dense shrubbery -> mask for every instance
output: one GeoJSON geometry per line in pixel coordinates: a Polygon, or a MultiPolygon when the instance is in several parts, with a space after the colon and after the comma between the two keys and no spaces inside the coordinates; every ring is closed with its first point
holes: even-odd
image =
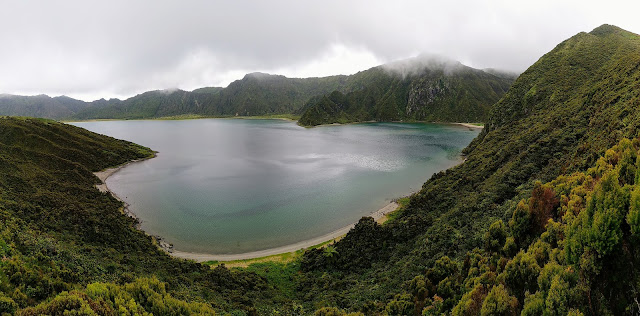
{"type": "Polygon", "coordinates": [[[291,314],[344,315],[350,312],[368,314],[479,315],[582,315],[637,314],[640,280],[637,269],[640,259],[640,140],[634,138],[640,134],[640,67],[640,37],[605,24],[589,34],[581,33],[557,46],[523,74],[493,110],[483,133],[465,150],[467,160],[462,165],[433,176],[390,221],[381,226],[369,218],[362,219],[344,239],[325,248],[308,251],[300,261],[289,264],[262,264],[235,271],[221,266],[214,269],[191,262],[173,259],[155,248],[153,239],[134,228],[134,220],[120,214],[121,203],[92,187],[99,181],[90,172],[153,154],[148,149],[50,121],[0,118],[0,313],[56,313],[63,310],[102,314],[118,311],[188,314],[227,310],[237,314],[291,314]]]}
{"type": "Polygon", "coordinates": [[[299,124],[305,126],[311,126],[323,124],[356,122],[373,120],[378,121],[417,121],[454,122],[484,122],[492,105],[502,97],[512,82],[512,78],[503,78],[478,70],[460,65],[458,69],[451,71],[436,66],[422,65],[415,65],[409,74],[401,75],[391,70],[386,70],[383,65],[352,76],[354,81],[359,80],[359,84],[352,83],[352,91],[345,93],[335,91],[329,94],[312,98],[305,105],[299,124]]]}
{"type": "MultiPolygon", "coordinates": [[[[622,243],[625,250],[625,228],[613,229],[618,223],[640,223],[636,194],[623,186],[635,176],[633,164],[622,164],[620,189],[612,186],[616,193],[595,199],[603,201],[589,206],[595,209],[601,206],[607,210],[602,213],[587,211],[580,218],[581,226],[566,232],[575,237],[575,245],[556,245],[567,241],[557,234],[565,234],[565,228],[559,225],[566,212],[561,209],[566,201],[549,182],[561,175],[586,170],[597,163],[600,156],[608,157],[606,151],[625,137],[633,138],[640,134],[640,91],[637,87],[640,79],[640,36],[604,24],[589,34],[581,33],[562,43],[543,57],[518,78],[509,91],[494,107],[484,130],[465,151],[466,163],[433,176],[411,200],[397,218],[381,227],[379,241],[387,243],[378,249],[356,248],[354,254],[341,251],[340,241],[334,246],[340,256],[372,258],[367,269],[353,273],[329,263],[321,254],[310,252],[302,263],[314,264],[305,275],[309,280],[301,288],[309,296],[324,297],[324,303],[352,310],[365,310],[374,306],[379,312],[398,295],[407,292],[406,287],[418,275],[428,273],[440,258],[446,256],[459,263],[469,261],[482,284],[463,284],[469,273],[462,268],[460,278],[424,280],[431,288],[424,302],[414,302],[414,306],[426,305],[430,313],[453,308],[465,296],[476,301],[466,303],[471,309],[483,310],[478,302],[489,294],[510,260],[518,258],[508,269],[531,276],[537,270],[530,257],[534,257],[541,272],[548,280],[534,286],[531,279],[518,285],[505,284],[508,294],[518,300],[518,310],[525,308],[535,314],[535,306],[570,306],[588,314],[601,308],[619,312],[624,308],[632,308],[629,304],[630,292],[614,290],[623,282],[606,279],[601,271],[592,288],[600,286],[620,295],[600,297],[586,310],[579,299],[583,293],[580,269],[565,270],[575,262],[590,262],[615,253],[612,242],[622,243]],[[573,261],[557,261],[557,267],[539,259],[557,256],[553,249],[567,251],[573,261]],[[624,213],[611,209],[610,195],[620,195],[628,206],[624,213]],[[502,261],[492,259],[486,252],[499,252],[502,261]],[[468,258],[464,257],[475,248],[486,249],[468,258]],[[554,220],[553,225],[546,224],[549,217],[554,220]],[[593,231],[606,228],[607,233],[593,231]],[[588,248],[587,256],[581,251],[588,248]]],[[[571,205],[587,205],[587,187],[583,194],[572,197],[571,205]]],[[[377,238],[361,233],[366,244],[377,238]]],[[[491,297],[502,297],[501,291],[497,290],[491,297]]],[[[629,261],[614,260],[622,265],[629,261]]],[[[618,269],[630,269],[629,264],[618,269]]]]}
{"type": "Polygon", "coordinates": [[[286,301],[265,279],[252,272],[230,271],[223,266],[214,269],[192,262],[171,258],[155,246],[153,239],[135,228],[135,220],[122,214],[122,204],[110,195],[100,192],[93,186],[100,181],[91,172],[135,159],[149,157],[154,153],[148,149],[131,143],[92,133],[80,128],[46,120],[14,118],[0,118],[0,311],[9,313],[42,303],[36,307],[20,312],[26,315],[58,312],[68,308],[78,311],[90,309],[99,314],[108,314],[112,311],[127,309],[164,314],[170,310],[174,314],[190,314],[196,311],[209,312],[211,308],[249,312],[262,308],[270,309],[274,301],[286,301]],[[98,281],[111,292],[98,297],[93,294],[98,285],[88,285],[98,281]],[[154,291],[145,297],[130,291],[138,286],[145,291],[148,285],[154,291]],[[121,291],[129,291],[135,302],[130,304],[129,296],[122,294],[126,302],[114,301],[121,291]],[[185,301],[207,301],[205,305],[185,301]],[[151,277],[151,281],[136,278],[151,277]]]}
{"type": "Polygon", "coordinates": [[[339,94],[346,93],[351,104],[346,110],[347,115],[326,119],[309,121],[317,109],[306,114],[303,125],[316,125],[321,123],[362,121],[371,119],[382,120],[411,119],[439,121],[483,121],[491,105],[501,97],[516,77],[510,76],[498,76],[469,68],[465,70],[465,74],[449,78],[440,72],[422,74],[407,80],[383,70],[380,66],[349,76],[332,76],[321,78],[307,78],[303,79],[257,73],[247,74],[243,79],[234,81],[226,88],[202,88],[191,92],[179,90],[171,91],[149,91],[124,100],[115,99],[84,102],[66,97],[30,96],[5,96],[0,99],[0,114],[67,119],[134,119],[168,117],[177,117],[188,115],[218,117],[283,115],[301,115],[310,104],[315,103],[316,97],[326,95],[334,91],[339,94]],[[439,85],[438,81],[446,80],[447,93],[443,94],[428,90],[439,85]],[[430,99],[438,96],[435,103],[430,99]],[[408,115],[399,115],[400,110],[408,115]],[[415,109],[408,109],[407,104],[415,109]]]}

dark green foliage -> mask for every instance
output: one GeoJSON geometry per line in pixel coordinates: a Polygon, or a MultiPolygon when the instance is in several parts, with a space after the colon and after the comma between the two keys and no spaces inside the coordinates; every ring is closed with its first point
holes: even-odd
{"type": "Polygon", "coordinates": [[[506,316],[517,315],[518,302],[516,298],[509,295],[503,285],[500,285],[493,288],[489,293],[485,299],[482,306],[481,311],[481,316],[489,315],[493,316],[494,315],[506,316]]]}
{"type": "MultiPolygon", "coordinates": [[[[640,133],[640,36],[606,24],[589,33],[581,33],[558,45],[520,76],[505,96],[495,105],[483,132],[466,150],[466,163],[433,176],[393,220],[380,226],[370,218],[362,219],[345,238],[326,248],[308,251],[297,266],[257,266],[241,271],[230,271],[223,266],[213,269],[168,257],[153,246],[151,238],[134,229],[134,221],[119,214],[120,203],[91,187],[98,181],[90,172],[152,153],[146,149],[47,121],[8,119],[1,121],[0,184],[0,309],[53,313],[68,305],[70,309],[106,312],[122,307],[156,313],[173,312],[177,314],[217,309],[249,314],[295,313],[316,311],[317,315],[343,315],[349,311],[396,314],[575,315],[637,314],[640,280],[639,217],[640,133]],[[125,306],[113,297],[132,297],[125,306]]],[[[385,94],[375,113],[384,119],[393,118],[395,107],[401,104],[401,87],[385,94]]],[[[352,90],[326,96],[328,109],[347,116],[352,90]]]]}
{"type": "Polygon", "coordinates": [[[116,301],[92,297],[90,283],[103,282],[107,288],[117,289],[118,284],[130,283],[124,290],[131,290],[140,310],[157,314],[191,314],[190,310],[210,310],[212,305],[215,309],[252,311],[257,308],[253,305],[265,306],[286,300],[277,290],[267,284],[265,279],[252,272],[230,271],[222,266],[214,269],[189,261],[173,259],[156,247],[151,237],[136,229],[136,220],[122,214],[122,204],[110,195],[99,191],[93,186],[100,181],[92,172],[153,155],[151,150],[131,143],[92,133],[80,128],[48,120],[2,117],[0,121],[0,304],[4,310],[39,306],[22,311],[26,315],[46,313],[61,314],[63,310],[83,311],[88,308],[99,314],[111,314],[110,310],[120,310],[116,301]],[[206,306],[194,305],[194,301],[206,302],[206,306]],[[148,279],[135,280],[140,277],[152,277],[148,279]],[[156,294],[146,291],[151,287],[156,294]]]}
{"type": "MultiPolygon", "coordinates": [[[[191,92],[180,90],[149,91],[124,100],[114,99],[85,102],[65,97],[51,98],[43,95],[31,97],[4,95],[0,96],[0,115],[17,115],[63,119],[134,119],[172,117],[184,115],[192,115],[213,117],[258,116],[285,114],[301,114],[319,100],[325,105],[316,111],[328,113],[340,123],[375,119],[387,121],[401,119],[440,121],[483,121],[491,105],[501,97],[513,81],[513,76],[497,76],[467,67],[456,76],[446,76],[441,69],[412,75],[402,80],[403,75],[384,70],[387,65],[367,70],[354,75],[299,79],[261,73],[247,74],[243,79],[234,81],[226,88],[213,87],[197,89],[191,92]],[[337,95],[342,95],[346,103],[336,99],[337,95]],[[323,95],[334,96],[330,101],[323,95]]],[[[316,125],[321,123],[307,122],[302,125],[316,125]]]]}
{"type": "MultiPolygon", "coordinates": [[[[494,105],[483,131],[464,152],[467,158],[463,164],[435,175],[415,194],[401,214],[381,227],[378,233],[386,237],[370,268],[354,273],[347,272],[326,274],[323,283],[351,283],[350,288],[333,290],[313,286],[304,290],[352,298],[348,305],[357,310],[368,300],[375,299],[390,302],[397,293],[409,292],[408,285],[415,277],[434,267],[436,259],[447,256],[461,265],[461,280],[432,280],[424,310],[436,311],[434,295],[440,298],[445,312],[457,305],[464,295],[475,289],[475,299],[465,298],[464,306],[477,306],[470,303],[485,294],[479,284],[485,284],[487,292],[503,281],[507,294],[517,300],[517,312],[523,309],[533,313],[540,307],[551,314],[564,314],[576,309],[586,314],[631,314],[638,309],[633,301],[639,281],[632,267],[638,267],[635,232],[639,221],[632,178],[638,178],[638,141],[624,141],[607,153],[625,137],[635,138],[640,132],[640,36],[605,24],[590,33],[581,33],[565,41],[544,56],[519,77],[502,99],[494,105]],[[490,253],[472,249],[483,247],[487,230],[496,220],[509,221],[506,239],[498,238],[495,247],[489,245],[490,253]],[[537,285],[532,282],[538,267],[542,276],[551,263],[559,266],[548,281],[539,276],[537,285]],[[527,276],[521,283],[507,277],[510,272],[527,276]],[[508,264],[519,251],[525,251],[520,259],[508,264]],[[446,301],[452,298],[457,300],[452,305],[446,301]],[[616,171],[607,171],[613,164],[616,171]]],[[[328,270],[328,264],[317,264],[308,271],[313,275],[328,270]]],[[[308,258],[320,258],[308,253],[308,258]]],[[[340,251],[341,257],[350,255],[340,251]]]]}
{"type": "Polygon", "coordinates": [[[347,235],[335,246],[329,246],[325,248],[320,248],[309,250],[303,259],[302,264],[304,270],[310,270],[323,268],[336,269],[348,271],[357,271],[370,266],[371,262],[380,258],[373,258],[378,255],[385,246],[385,236],[382,232],[381,226],[371,217],[363,217],[347,235]]]}
{"type": "Polygon", "coordinates": [[[45,95],[31,96],[26,96],[8,95],[0,94],[0,115],[23,116],[40,117],[58,119],[70,117],[76,113],[89,107],[90,104],[82,101],[73,99],[65,96],[51,97],[45,95]]]}
{"type": "Polygon", "coordinates": [[[335,91],[330,94],[311,98],[304,108],[299,124],[305,126],[313,126],[323,124],[356,122],[373,120],[378,121],[425,121],[448,122],[484,122],[491,106],[504,94],[513,81],[513,77],[501,77],[448,61],[443,63],[419,57],[413,59],[376,67],[349,77],[349,92],[335,91]]]}
{"type": "Polygon", "coordinates": [[[486,251],[494,252],[498,252],[503,249],[506,241],[507,235],[506,229],[504,224],[502,220],[493,223],[485,234],[484,237],[484,243],[486,251]]]}

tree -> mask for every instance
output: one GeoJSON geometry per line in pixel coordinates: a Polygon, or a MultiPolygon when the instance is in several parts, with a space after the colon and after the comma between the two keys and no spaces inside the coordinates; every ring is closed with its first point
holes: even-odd
{"type": "Polygon", "coordinates": [[[505,225],[501,219],[491,224],[488,230],[484,236],[484,241],[485,247],[487,251],[494,252],[499,252],[504,246],[507,236],[506,229],[505,225]]]}
{"type": "Polygon", "coordinates": [[[485,299],[482,305],[481,312],[481,316],[497,315],[501,315],[508,316],[517,314],[518,300],[514,297],[510,295],[502,284],[493,287],[485,299]]]}

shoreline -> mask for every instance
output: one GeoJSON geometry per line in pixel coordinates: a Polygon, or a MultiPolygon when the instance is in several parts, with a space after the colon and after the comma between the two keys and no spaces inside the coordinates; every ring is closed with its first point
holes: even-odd
{"type": "MultiPolygon", "coordinates": [[[[253,259],[293,252],[304,249],[309,248],[322,243],[330,242],[347,234],[357,223],[354,223],[324,235],[292,244],[268,249],[236,254],[212,254],[188,252],[173,250],[170,254],[175,257],[180,258],[194,260],[199,262],[214,261],[229,261],[253,259]]],[[[391,202],[370,215],[377,221],[392,212],[398,209],[399,204],[395,202],[391,202]]]]}
{"type": "MultiPolygon", "coordinates": [[[[236,254],[217,254],[197,253],[174,250],[173,245],[165,241],[161,236],[153,235],[141,229],[138,224],[137,228],[156,239],[159,248],[171,256],[177,258],[193,260],[200,262],[213,261],[228,261],[252,259],[276,255],[293,252],[311,247],[323,243],[330,242],[347,234],[356,224],[356,222],[326,234],[313,238],[287,245],[268,249],[236,254]]],[[[129,209],[129,204],[108,188],[106,181],[109,177],[129,165],[157,157],[155,153],[152,157],[139,159],[114,167],[93,173],[103,182],[94,186],[100,191],[111,194],[114,198],[123,203],[122,213],[127,216],[134,218],[139,222],[139,218],[129,209]]],[[[376,221],[383,219],[388,214],[398,209],[400,205],[393,201],[369,215],[376,221]]]]}
{"type": "Polygon", "coordinates": [[[480,126],[476,125],[471,124],[473,123],[451,123],[453,124],[462,126],[470,128],[481,129],[485,128],[484,127],[484,125],[480,126]]]}
{"type": "Polygon", "coordinates": [[[359,121],[344,123],[334,123],[322,124],[310,126],[297,124],[299,126],[306,128],[311,128],[333,126],[342,126],[359,124],[372,123],[397,123],[404,124],[402,123],[415,124],[434,124],[453,125],[457,125],[469,128],[476,129],[483,129],[484,125],[480,126],[473,123],[448,122],[421,121],[389,121],[383,122],[372,120],[367,121],[359,121]]]}
{"type": "Polygon", "coordinates": [[[417,123],[440,124],[448,124],[461,126],[474,129],[483,129],[485,125],[479,126],[472,123],[450,122],[420,121],[397,121],[381,122],[373,120],[365,121],[360,121],[344,123],[337,123],[323,124],[308,126],[298,124],[298,120],[284,115],[280,118],[278,115],[270,116],[201,116],[197,115],[191,116],[182,116],[149,118],[129,119],[98,119],[76,120],[60,120],[60,122],[65,123],[99,122],[104,121],[160,121],[183,120],[215,119],[229,119],[252,120],[279,120],[283,121],[294,122],[299,126],[305,128],[310,128],[332,126],[338,126],[358,124],[369,123],[417,123]]]}
{"type": "Polygon", "coordinates": [[[137,229],[141,230],[139,226],[140,220],[129,208],[129,204],[108,188],[106,181],[109,177],[129,165],[132,164],[148,160],[156,157],[158,153],[154,152],[153,156],[139,159],[133,160],[115,167],[109,168],[92,173],[97,177],[103,182],[100,184],[96,184],[95,186],[100,192],[107,193],[111,194],[115,199],[123,203],[122,213],[136,220],[138,224],[136,226],[137,229]]]}

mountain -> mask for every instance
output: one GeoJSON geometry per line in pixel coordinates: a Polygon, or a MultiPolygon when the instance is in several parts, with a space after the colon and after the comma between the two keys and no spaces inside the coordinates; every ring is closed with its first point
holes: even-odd
{"type": "Polygon", "coordinates": [[[637,268],[640,263],[636,226],[637,202],[637,153],[640,128],[640,36],[613,26],[603,25],[588,33],[580,33],[561,43],[521,74],[502,99],[493,106],[483,131],[464,152],[467,158],[463,164],[432,176],[391,222],[382,226],[364,219],[343,239],[333,246],[331,257],[320,250],[308,252],[302,262],[306,282],[303,291],[307,297],[322,297],[328,304],[350,310],[384,310],[398,314],[424,311],[427,315],[451,312],[455,314],[491,314],[492,308],[500,308],[501,314],[548,315],[568,313],[590,315],[639,313],[636,301],[640,279],[637,268]]]}
{"type": "Polygon", "coordinates": [[[299,121],[300,125],[309,126],[324,124],[366,121],[401,121],[484,122],[491,106],[503,96],[515,78],[505,73],[487,72],[462,65],[461,63],[432,56],[420,56],[415,58],[395,62],[370,69],[352,76],[351,92],[334,91],[329,94],[312,98],[305,106],[299,121]]]}
{"type": "Polygon", "coordinates": [[[48,118],[59,119],[69,117],[82,110],[90,106],[87,103],[82,101],[73,99],[65,96],[51,97],[45,95],[29,96],[22,96],[3,94],[0,97],[0,115],[23,116],[41,117],[48,118]]]}
{"type": "Polygon", "coordinates": [[[91,172],[153,155],[150,149],[49,120],[0,117],[0,314],[36,315],[87,314],[164,314],[299,315],[362,315],[636,315],[640,310],[637,302],[640,277],[640,121],[640,36],[606,24],[588,33],[580,33],[559,44],[518,77],[506,94],[493,106],[483,131],[465,151],[465,163],[433,176],[382,225],[365,216],[344,238],[333,244],[307,251],[302,258],[290,263],[260,263],[241,269],[214,268],[170,257],[155,247],[157,240],[135,229],[136,221],[122,214],[122,203],[94,188],[100,182],[91,172]]]}
{"type": "Polygon", "coordinates": [[[262,73],[247,74],[243,79],[234,81],[227,88],[211,87],[197,89],[190,92],[177,89],[149,91],[124,100],[114,99],[85,102],[65,97],[51,98],[45,95],[32,97],[3,95],[0,99],[0,115],[11,115],[80,120],[93,119],[137,119],[192,115],[216,117],[243,116],[260,116],[290,114],[299,115],[304,113],[303,125],[315,125],[329,122],[322,118],[329,114],[318,115],[324,108],[315,104],[319,100],[326,100],[319,96],[344,94],[349,101],[348,118],[337,120],[341,122],[376,119],[381,120],[410,119],[441,121],[481,121],[488,112],[490,105],[500,98],[514,78],[497,76],[448,61],[433,65],[433,61],[421,57],[377,67],[349,76],[332,76],[320,78],[290,78],[262,73]],[[451,71],[455,70],[455,75],[446,75],[451,71]]]}
{"type": "Polygon", "coordinates": [[[156,118],[189,114],[207,116],[253,116],[295,113],[312,96],[325,93],[342,87],[346,76],[336,76],[321,78],[313,78],[299,79],[261,73],[252,73],[246,75],[243,79],[234,81],[227,88],[207,88],[197,89],[191,92],[180,90],[170,90],[146,92],[123,101],[111,102],[99,107],[90,107],[75,114],[72,118],[79,119],[99,119],[104,118],[127,119],[156,118]]]}

